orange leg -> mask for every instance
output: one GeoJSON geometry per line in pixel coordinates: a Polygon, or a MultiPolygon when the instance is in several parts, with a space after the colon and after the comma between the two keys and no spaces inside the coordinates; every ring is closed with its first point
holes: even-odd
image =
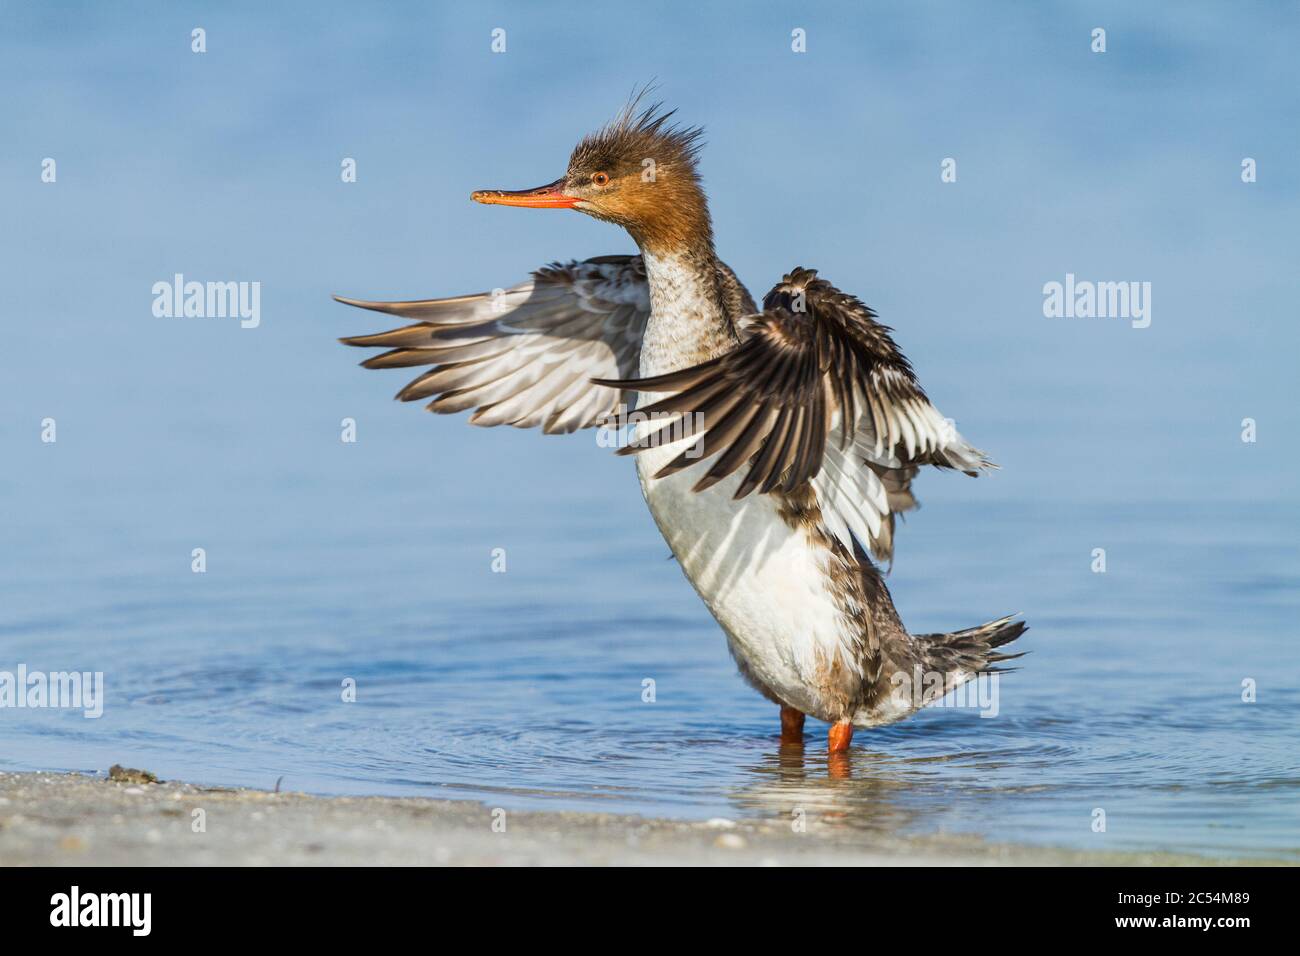
{"type": "Polygon", "coordinates": [[[828,738],[828,752],[832,754],[847,752],[850,746],[853,734],[853,724],[846,722],[842,722],[831,725],[828,738]]]}
{"type": "Polygon", "coordinates": [[[803,739],[805,715],[796,709],[782,705],[780,709],[781,731],[781,742],[786,743],[802,743],[803,739]]]}

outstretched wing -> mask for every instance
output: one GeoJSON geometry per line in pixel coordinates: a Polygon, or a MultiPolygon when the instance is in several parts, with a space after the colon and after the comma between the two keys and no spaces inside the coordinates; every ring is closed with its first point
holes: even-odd
{"type": "Polygon", "coordinates": [[[622,398],[618,387],[595,384],[592,379],[635,375],[650,304],[642,257],[619,255],[546,266],[520,285],[493,293],[432,300],[393,302],[362,301],[335,296],[345,304],[396,315],[416,323],[384,332],[341,339],[347,345],[390,349],[361,363],[366,368],[433,367],[406,385],[396,396],[405,402],[432,398],[427,409],[444,414],[475,408],[469,422],[484,426],[542,427],[545,433],[564,433],[591,426],[615,411],[622,398]]]}
{"type": "MultiPolygon", "coordinates": [[[[600,381],[604,386],[642,392],[672,392],[668,397],[638,409],[638,414],[688,413],[701,434],[700,441],[669,462],[655,475],[662,478],[698,463],[703,472],[694,490],[701,491],[746,467],[734,496],[794,490],[807,481],[814,485],[827,527],[851,549],[854,536],[883,560],[892,558],[893,514],[915,506],[909,485],[920,464],[959,469],[973,475],[992,463],[966,442],[928,400],[910,365],[870,309],[806,269],[794,269],[766,296],[763,311],[744,323],[744,341],[731,352],[703,364],[653,378],[600,381]]],[[[655,443],[654,432],[621,449],[620,454],[633,454],[655,443]]]]}

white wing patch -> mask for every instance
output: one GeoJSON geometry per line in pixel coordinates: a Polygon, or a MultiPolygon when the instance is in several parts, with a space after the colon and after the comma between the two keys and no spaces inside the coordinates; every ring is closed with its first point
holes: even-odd
{"type": "Polygon", "coordinates": [[[867,397],[859,391],[857,425],[852,440],[844,448],[839,410],[834,415],[820,472],[812,480],[827,530],[852,553],[855,540],[881,557],[892,551],[892,517],[886,487],[868,462],[889,469],[904,468],[915,459],[935,458],[967,473],[995,467],[980,450],[970,445],[930,402],[917,398],[894,404],[883,402],[868,403],[867,397]]]}
{"type": "MultiPolygon", "coordinates": [[[[899,467],[911,461],[924,460],[931,457],[941,459],[938,463],[969,472],[994,467],[983,452],[971,445],[958,433],[952,420],[944,417],[936,407],[922,397],[911,397],[896,401],[878,397],[873,400],[857,389],[859,431],[865,430],[869,436],[871,454],[866,456],[886,467],[899,467]]],[[[890,395],[895,381],[905,382],[899,372],[889,368],[879,368],[871,373],[876,396],[890,395]]]]}

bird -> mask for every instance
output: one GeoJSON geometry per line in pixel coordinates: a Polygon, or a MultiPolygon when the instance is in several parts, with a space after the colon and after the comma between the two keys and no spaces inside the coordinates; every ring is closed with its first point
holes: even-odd
{"type": "Polygon", "coordinates": [[[659,102],[643,105],[644,89],[601,128],[579,140],[560,179],[529,190],[475,190],[476,203],[537,209],[569,209],[620,227],[635,241],[638,253],[550,263],[523,281],[492,293],[413,301],[373,301],[334,296],[341,303],[398,317],[407,325],[339,340],[349,346],[386,349],[360,363],[368,369],[428,368],[396,393],[401,402],[422,401],[435,413],[469,412],[472,425],[538,428],[549,435],[602,427],[626,436],[616,454],[634,456],[641,489],[655,522],[690,583],[718,622],[742,679],[780,708],[780,740],[802,746],[806,715],[827,723],[827,754],[844,755],[857,728],[879,727],[904,718],[967,681],[1020,656],[1005,650],[1027,627],[1015,614],[949,633],[912,634],[905,630],[875,559],[892,567],[896,516],[917,507],[911,484],[924,466],[976,475],[997,465],[965,440],[930,401],[910,363],[872,309],[806,267],[793,268],[756,304],[733,270],[718,257],[699,165],[704,130],[682,124],[659,102]]]}

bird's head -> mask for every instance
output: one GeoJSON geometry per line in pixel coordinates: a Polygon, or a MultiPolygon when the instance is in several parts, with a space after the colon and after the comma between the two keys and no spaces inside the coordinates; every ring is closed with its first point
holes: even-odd
{"type": "Polygon", "coordinates": [[[479,190],[470,197],[480,203],[539,208],[569,208],[624,227],[644,250],[652,252],[712,243],[711,224],[695,164],[703,130],[695,127],[685,128],[669,123],[673,112],[664,112],[658,103],[640,110],[637,95],[608,126],[584,138],[573,150],[564,177],[544,186],[522,190],[479,190]]]}

